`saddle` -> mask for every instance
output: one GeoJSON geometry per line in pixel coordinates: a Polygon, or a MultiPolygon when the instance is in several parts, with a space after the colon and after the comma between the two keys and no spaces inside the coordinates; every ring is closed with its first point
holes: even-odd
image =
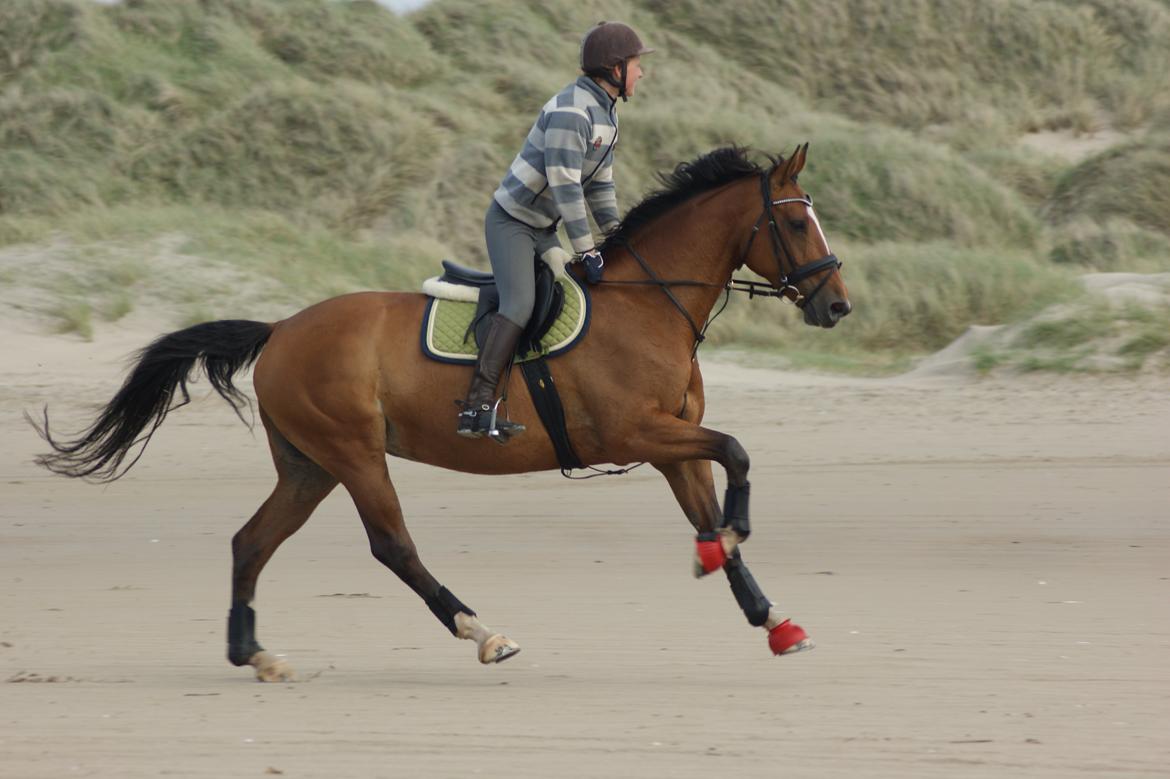
{"type": "MultiPolygon", "coordinates": [[[[583,466],[569,439],[564,412],[547,359],[565,353],[580,342],[589,329],[591,304],[588,289],[569,273],[559,278],[545,261],[536,258],[534,268],[536,284],[534,312],[518,341],[516,359],[537,412],[551,440],[563,474],[583,466]]],[[[469,342],[473,335],[477,346],[486,336],[490,314],[498,310],[499,296],[493,275],[443,260],[443,275],[424,281],[423,292],[429,296],[420,334],[422,351],[428,358],[447,363],[470,364],[475,362],[478,349],[469,342]]]]}
{"type": "MultiPolygon", "coordinates": [[[[565,293],[563,287],[557,283],[552,269],[539,258],[534,258],[535,290],[535,300],[533,312],[517,343],[517,355],[525,355],[531,352],[540,352],[542,339],[554,325],[565,307],[565,293]]],[[[474,316],[464,335],[465,342],[474,333],[475,343],[480,346],[486,336],[490,315],[499,309],[499,294],[493,274],[459,265],[449,260],[442,260],[443,273],[438,280],[445,283],[478,288],[478,300],[474,316]]]]}

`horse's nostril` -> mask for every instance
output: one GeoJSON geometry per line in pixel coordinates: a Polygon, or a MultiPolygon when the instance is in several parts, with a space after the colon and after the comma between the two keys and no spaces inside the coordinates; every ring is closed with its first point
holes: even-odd
{"type": "Polygon", "coordinates": [[[851,304],[847,301],[836,301],[831,304],[829,308],[834,319],[839,319],[849,314],[852,309],[851,304]]]}

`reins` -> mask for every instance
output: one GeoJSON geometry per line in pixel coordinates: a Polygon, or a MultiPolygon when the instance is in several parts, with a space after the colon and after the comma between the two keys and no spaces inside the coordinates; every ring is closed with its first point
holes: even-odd
{"type": "Polygon", "coordinates": [[[812,197],[796,197],[771,200],[770,177],[776,166],[760,174],[763,208],[752,229],[751,234],[737,264],[736,270],[744,265],[762,223],[767,218],[768,230],[779,275],[779,286],[746,279],[731,278],[724,285],[694,280],[661,279],[627,239],[617,241],[637,262],[649,278],[642,280],[600,280],[598,284],[657,286],[666,294],[670,301],[686,320],[692,331],[695,341],[692,350],[692,360],[705,339],[706,330],[727,306],[731,292],[744,292],[750,299],[758,296],[788,299],[801,310],[811,302],[842,263],[833,253],[804,265],[798,265],[776,222],[774,208],[779,205],[798,202],[812,208],[812,197]],[[723,305],[700,328],[691,314],[672,291],[671,287],[703,287],[724,289],[727,293],[723,305]],[[808,296],[804,296],[796,285],[801,281],[829,269],[808,296]],[[792,272],[785,274],[782,254],[792,272]]]}
{"type": "MultiPolygon", "coordinates": [[[[744,292],[750,297],[775,297],[789,300],[802,309],[812,301],[833,274],[842,264],[833,253],[802,266],[797,264],[776,223],[774,208],[779,205],[796,202],[803,203],[811,210],[812,202],[810,197],[771,199],[770,178],[775,166],[760,175],[763,207],[735,269],[744,265],[761,225],[766,217],[774,255],[779,273],[779,286],[745,279],[731,278],[724,284],[682,279],[662,279],[632,245],[628,240],[622,239],[617,242],[635,259],[648,278],[637,280],[598,280],[600,285],[656,286],[662,290],[676,309],[683,315],[693,333],[692,362],[699,347],[706,340],[706,332],[711,324],[727,307],[731,292],[744,292]],[[699,287],[723,289],[725,293],[723,305],[699,327],[694,318],[673,292],[671,287],[699,287]],[[825,274],[807,297],[795,286],[801,281],[827,270],[831,271],[825,274]],[[785,274],[782,254],[792,272],[785,274]]],[[[623,475],[646,464],[642,462],[627,468],[608,470],[584,466],[595,473],[574,477],[569,470],[562,468],[561,473],[565,478],[581,480],[610,475],[623,475]]],[[[681,419],[687,408],[687,398],[685,392],[682,407],[677,416],[681,419]]]]}

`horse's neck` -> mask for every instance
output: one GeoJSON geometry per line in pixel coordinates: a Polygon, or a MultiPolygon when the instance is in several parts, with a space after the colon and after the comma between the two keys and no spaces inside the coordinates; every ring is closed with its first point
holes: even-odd
{"type": "MultiPolygon", "coordinates": [[[[736,267],[739,251],[751,227],[742,225],[746,208],[736,203],[735,193],[726,191],[700,197],[683,205],[644,228],[630,242],[631,247],[659,279],[670,281],[693,281],[705,286],[672,285],[671,291],[700,326],[704,322],[736,267]]],[[[621,257],[612,268],[606,268],[606,278],[627,281],[647,281],[647,272],[633,256],[621,257]]],[[[650,304],[674,308],[667,295],[655,295],[650,304]]]]}
{"type": "MultiPolygon", "coordinates": [[[[751,229],[747,216],[751,209],[746,200],[744,182],[736,183],[694,198],[646,226],[629,242],[656,274],[665,279],[687,279],[724,286],[735,269],[739,252],[751,229]]],[[[629,263],[623,263],[623,275],[646,276],[640,265],[631,258],[629,263]]]]}

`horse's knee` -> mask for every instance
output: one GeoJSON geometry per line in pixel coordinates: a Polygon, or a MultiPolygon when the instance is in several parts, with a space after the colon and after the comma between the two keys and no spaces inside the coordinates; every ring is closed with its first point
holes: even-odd
{"type": "Polygon", "coordinates": [[[744,448],[734,437],[728,436],[724,446],[724,466],[728,473],[729,482],[738,485],[745,483],[750,466],[750,457],[744,448]]]}

